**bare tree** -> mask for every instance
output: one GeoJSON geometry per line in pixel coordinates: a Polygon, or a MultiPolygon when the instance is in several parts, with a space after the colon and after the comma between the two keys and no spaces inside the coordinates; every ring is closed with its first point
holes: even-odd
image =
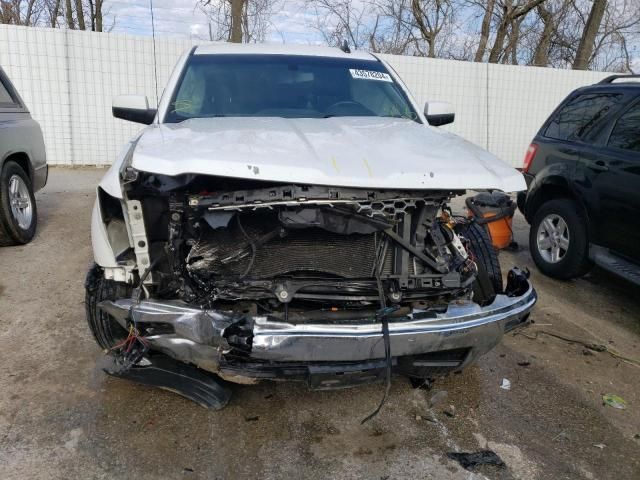
{"type": "Polygon", "coordinates": [[[49,27],[55,28],[58,24],[58,18],[61,12],[60,5],[61,0],[53,0],[47,2],[46,7],[48,13],[49,19],[47,23],[49,27]]]}
{"type": "MultiPolygon", "coordinates": [[[[494,42],[489,55],[488,61],[491,63],[498,63],[504,53],[504,44],[510,29],[513,33],[513,29],[517,27],[522,20],[528,13],[546,0],[515,0],[500,0],[499,5],[501,12],[498,17],[494,42]]],[[[513,48],[517,47],[514,44],[513,48]]]]}
{"type": "Polygon", "coordinates": [[[376,52],[400,55],[411,55],[417,53],[415,46],[420,40],[415,29],[415,23],[411,4],[412,0],[379,0],[371,5],[371,10],[375,17],[375,21],[372,29],[369,35],[369,46],[372,51],[376,52]]]}
{"type": "Polygon", "coordinates": [[[270,26],[270,22],[278,0],[198,0],[197,5],[208,17],[210,22],[209,29],[210,40],[221,40],[238,43],[246,43],[264,41],[270,26]]]}
{"type": "Polygon", "coordinates": [[[607,0],[594,0],[585,26],[583,30],[581,38],[572,67],[574,69],[587,69],[594,48],[594,44],[607,6],[607,0]]]}
{"type": "Polygon", "coordinates": [[[487,0],[484,10],[483,18],[481,26],[480,37],[478,47],[474,58],[475,62],[482,62],[483,60],[488,43],[491,30],[491,22],[495,5],[495,0],[487,0]]]}
{"type": "Polygon", "coordinates": [[[314,14],[314,20],[311,27],[318,31],[327,44],[337,46],[345,40],[353,47],[359,49],[365,48],[371,41],[372,35],[376,29],[380,27],[379,21],[380,17],[378,8],[374,4],[357,0],[306,0],[305,4],[314,14]]]}
{"type": "Polygon", "coordinates": [[[536,66],[546,66],[549,62],[549,53],[552,39],[557,27],[556,19],[552,10],[543,4],[538,5],[536,10],[543,25],[543,28],[536,46],[532,63],[536,66]]]}
{"type": "Polygon", "coordinates": [[[415,24],[420,33],[421,37],[427,44],[427,57],[436,57],[436,43],[439,35],[445,26],[452,22],[453,12],[453,6],[451,0],[412,0],[411,3],[415,24]]]}
{"type": "Polygon", "coordinates": [[[71,0],[65,0],[65,16],[68,28],[73,30],[74,28],[75,30],[75,22],[73,16],[73,11],[71,3],[71,0]]]}
{"type": "Polygon", "coordinates": [[[38,24],[45,9],[45,5],[43,0],[0,0],[0,23],[5,24],[10,24],[28,26],[34,26],[38,24]]]}

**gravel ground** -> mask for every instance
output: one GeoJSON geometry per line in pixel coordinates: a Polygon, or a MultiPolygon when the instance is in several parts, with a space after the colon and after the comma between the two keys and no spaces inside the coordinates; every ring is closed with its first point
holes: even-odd
{"type": "Polygon", "coordinates": [[[360,420],[376,406],[383,392],[380,385],[333,392],[308,392],[301,384],[265,383],[255,386],[234,386],[232,403],[221,412],[210,412],[174,394],[108,377],[95,365],[102,353],[93,341],[84,319],[84,275],[91,261],[90,216],[95,186],[104,171],[92,169],[52,169],[49,185],[37,195],[40,220],[37,238],[29,245],[0,249],[0,479],[134,478],[151,479],[315,478],[424,479],[514,478],[525,479],[640,479],[640,369],[615,357],[540,332],[550,332],[589,343],[604,344],[627,357],[640,358],[640,290],[600,271],[566,284],[543,277],[535,270],[527,252],[527,225],[517,216],[515,229],[520,251],[500,253],[503,269],[516,265],[530,267],[540,300],[532,315],[535,323],[517,335],[505,336],[502,344],[465,372],[437,382],[431,391],[410,388],[408,380],[395,376],[388,402],[376,419],[361,427],[360,420]],[[450,451],[475,451],[488,447],[503,459],[507,468],[485,467],[472,474],[445,456],[450,451]],[[601,394],[618,394],[629,402],[626,411],[603,406],[601,394]],[[511,380],[511,390],[499,388],[503,378],[511,380]],[[430,404],[435,394],[442,401],[430,404]]]}

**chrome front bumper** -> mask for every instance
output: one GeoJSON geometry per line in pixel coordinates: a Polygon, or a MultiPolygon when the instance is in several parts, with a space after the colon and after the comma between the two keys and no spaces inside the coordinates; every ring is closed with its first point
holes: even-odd
{"type": "MultiPolygon", "coordinates": [[[[472,348],[480,355],[494,347],[505,332],[525,322],[530,311],[537,299],[536,291],[530,286],[525,294],[516,298],[499,295],[491,305],[482,307],[474,303],[451,304],[445,313],[432,315],[422,318],[419,312],[408,318],[389,323],[392,356],[418,355],[430,352],[462,348],[472,348]]],[[[264,318],[257,318],[255,322],[251,357],[259,359],[277,361],[361,361],[384,358],[384,345],[380,324],[333,325],[323,324],[292,324],[270,321],[264,318]]]]}
{"type": "MultiPolygon", "coordinates": [[[[338,324],[320,323],[291,324],[261,316],[231,318],[222,312],[202,310],[177,301],[160,302],[152,300],[143,301],[138,304],[129,299],[123,299],[113,302],[109,301],[99,304],[102,309],[116,318],[125,327],[131,313],[140,327],[147,332],[146,337],[152,348],[175,358],[215,372],[225,353],[230,349],[224,331],[239,320],[252,327],[250,360],[277,362],[360,362],[384,358],[384,345],[380,323],[373,323],[371,319],[338,324]],[[164,324],[172,333],[153,333],[164,324]]],[[[461,368],[467,365],[499,343],[504,333],[527,322],[528,316],[537,299],[537,294],[527,280],[522,294],[517,296],[498,295],[492,304],[483,307],[471,302],[451,303],[443,314],[417,310],[408,316],[390,319],[389,324],[392,357],[418,355],[433,352],[465,348],[470,352],[461,368]]]]}

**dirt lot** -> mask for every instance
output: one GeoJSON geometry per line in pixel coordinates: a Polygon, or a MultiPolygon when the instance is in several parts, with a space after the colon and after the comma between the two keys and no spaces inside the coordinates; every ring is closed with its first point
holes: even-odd
{"type": "Polygon", "coordinates": [[[53,169],[48,187],[37,195],[40,221],[37,238],[29,246],[0,249],[0,479],[136,478],[143,479],[323,478],[399,479],[403,478],[640,479],[640,368],[614,357],[539,332],[549,332],[606,346],[627,357],[640,358],[640,291],[600,271],[570,283],[560,283],[539,275],[529,260],[526,245],[527,229],[521,217],[517,218],[516,235],[521,251],[501,254],[503,269],[516,264],[530,267],[540,300],[532,316],[535,323],[518,335],[506,337],[501,345],[466,372],[438,382],[431,391],[414,390],[404,378],[395,377],[388,403],[374,420],[361,427],[359,421],[375,407],[382,393],[381,385],[343,391],[316,393],[296,384],[266,383],[256,386],[234,386],[232,404],[220,412],[210,412],[174,394],[107,377],[95,364],[101,352],[94,342],[84,321],[84,275],[91,261],[89,221],[95,186],[103,171],[53,169]],[[445,456],[450,451],[474,451],[491,448],[505,461],[507,468],[485,467],[473,475],[445,456]],[[629,402],[626,411],[603,406],[602,394],[618,394],[629,402]],[[432,406],[429,399],[442,390],[446,398],[432,406]],[[499,388],[504,377],[511,381],[510,391],[499,388]]]}

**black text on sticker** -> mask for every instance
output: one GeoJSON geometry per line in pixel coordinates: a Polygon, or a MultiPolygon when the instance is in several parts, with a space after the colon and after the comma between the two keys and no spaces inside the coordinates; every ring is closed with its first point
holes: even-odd
{"type": "Polygon", "coordinates": [[[358,79],[375,80],[389,82],[393,82],[389,74],[382,72],[366,70],[354,69],[349,69],[351,74],[352,78],[358,79]]]}

